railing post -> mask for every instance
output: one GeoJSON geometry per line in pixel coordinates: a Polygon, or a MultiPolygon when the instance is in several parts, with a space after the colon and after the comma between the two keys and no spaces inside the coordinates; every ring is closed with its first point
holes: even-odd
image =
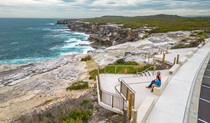
{"type": "Polygon", "coordinates": [[[122,81],[120,81],[120,93],[122,93],[122,81]]]}
{"type": "Polygon", "coordinates": [[[132,104],[132,98],[133,100],[132,95],[133,97],[132,92],[129,92],[128,99],[128,104],[127,117],[128,122],[131,118],[132,104]]]}
{"type": "Polygon", "coordinates": [[[133,118],[132,123],[137,123],[137,110],[135,109],[133,109],[132,114],[132,120],[133,118]]]}
{"type": "Polygon", "coordinates": [[[106,65],[104,68],[104,74],[106,74],[106,65]]]}
{"type": "Polygon", "coordinates": [[[138,72],[138,66],[136,69],[136,75],[138,72]]]}
{"type": "Polygon", "coordinates": [[[166,54],[164,52],[162,60],[162,64],[166,63],[165,62],[165,56],[166,54]]]}
{"type": "Polygon", "coordinates": [[[133,93],[133,110],[135,107],[135,93],[133,93]]]}
{"type": "Polygon", "coordinates": [[[174,64],[176,64],[176,57],[174,57],[174,64]]]}
{"type": "Polygon", "coordinates": [[[101,89],[99,90],[100,96],[100,101],[103,102],[102,97],[102,90],[101,89]]]}
{"type": "Polygon", "coordinates": [[[112,94],[112,107],[113,109],[114,101],[114,96],[112,94]]]}
{"type": "Polygon", "coordinates": [[[154,60],[154,64],[153,71],[153,76],[156,69],[156,60],[154,60]]]}
{"type": "Polygon", "coordinates": [[[176,64],[180,63],[179,62],[179,55],[178,53],[177,58],[176,64]]]}
{"type": "Polygon", "coordinates": [[[124,74],[127,74],[127,65],[126,68],[124,70],[124,74]]]}
{"type": "Polygon", "coordinates": [[[127,100],[129,95],[127,85],[126,88],[127,89],[126,92],[126,98],[127,100]]]}
{"type": "Polygon", "coordinates": [[[127,112],[124,108],[123,111],[123,123],[126,123],[127,119],[127,115],[126,117],[127,113],[127,112]]]}

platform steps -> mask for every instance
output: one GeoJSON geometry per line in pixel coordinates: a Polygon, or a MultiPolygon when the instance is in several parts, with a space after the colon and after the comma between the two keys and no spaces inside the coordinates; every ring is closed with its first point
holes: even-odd
{"type": "Polygon", "coordinates": [[[137,72],[137,76],[144,77],[148,76],[152,76],[154,74],[150,71],[146,71],[142,72],[137,72]]]}

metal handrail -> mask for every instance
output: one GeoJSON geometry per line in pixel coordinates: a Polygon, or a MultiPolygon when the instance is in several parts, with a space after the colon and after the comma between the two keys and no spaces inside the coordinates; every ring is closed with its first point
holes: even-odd
{"type": "MultiPolygon", "coordinates": [[[[117,67],[123,67],[128,68],[129,67],[133,67],[133,69],[137,69],[136,73],[137,71],[138,73],[138,69],[137,68],[143,67],[140,65],[106,65],[108,66],[104,67],[104,73],[106,73],[106,67],[115,67],[115,72],[114,73],[116,74],[117,67]]],[[[100,74],[100,71],[99,72],[100,74]]]]}
{"type": "Polygon", "coordinates": [[[132,92],[133,93],[135,94],[136,93],[125,81],[121,79],[122,80],[118,79],[119,82],[121,82],[127,86],[132,92]]]}
{"type": "Polygon", "coordinates": [[[99,70],[98,71],[98,76],[97,74],[98,79],[99,93],[100,97],[100,101],[108,105],[110,105],[113,109],[114,107],[120,109],[122,111],[123,110],[125,105],[124,106],[125,102],[124,98],[123,98],[119,95],[111,93],[102,89],[100,83],[99,70]],[[106,102],[103,102],[103,98],[102,100],[103,96],[103,93],[108,95],[110,98],[110,102],[111,100],[110,104],[105,101],[106,102]],[[123,103],[123,104],[118,106],[114,106],[114,99],[118,98],[120,102],[120,99],[123,103]]]}
{"type": "MultiPolygon", "coordinates": [[[[149,71],[150,69],[154,68],[154,66],[150,66],[150,67],[139,73],[136,74],[142,74],[149,71]]],[[[154,76],[154,73],[153,74],[154,76]]]]}

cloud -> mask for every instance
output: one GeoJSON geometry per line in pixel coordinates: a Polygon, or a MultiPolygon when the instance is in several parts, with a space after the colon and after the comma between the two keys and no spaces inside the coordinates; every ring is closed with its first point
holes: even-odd
{"type": "Polygon", "coordinates": [[[72,18],[93,17],[97,16],[110,15],[121,15],[132,16],[147,15],[164,13],[165,14],[175,14],[184,16],[185,15],[209,15],[210,11],[210,0],[166,0],[162,1],[158,0],[6,0],[4,1],[0,1],[0,17],[10,17],[8,16],[15,17],[51,17],[72,18]],[[27,14],[29,12],[34,13],[33,15],[27,14]]]}

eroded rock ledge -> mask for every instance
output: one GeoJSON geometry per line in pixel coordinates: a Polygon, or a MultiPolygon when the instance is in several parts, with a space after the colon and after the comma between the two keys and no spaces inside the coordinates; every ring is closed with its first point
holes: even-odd
{"type": "Polygon", "coordinates": [[[137,29],[133,29],[127,28],[125,29],[121,27],[124,25],[120,24],[103,24],[105,25],[99,24],[94,24],[87,22],[78,21],[64,20],[61,20],[57,21],[57,24],[66,24],[71,31],[82,32],[87,33],[85,34],[90,34],[90,37],[87,39],[92,42],[91,46],[94,48],[99,48],[102,46],[108,47],[109,46],[120,44],[127,42],[134,42],[139,40],[140,39],[144,38],[148,34],[150,30],[154,29],[154,27],[141,27],[137,29]]]}

